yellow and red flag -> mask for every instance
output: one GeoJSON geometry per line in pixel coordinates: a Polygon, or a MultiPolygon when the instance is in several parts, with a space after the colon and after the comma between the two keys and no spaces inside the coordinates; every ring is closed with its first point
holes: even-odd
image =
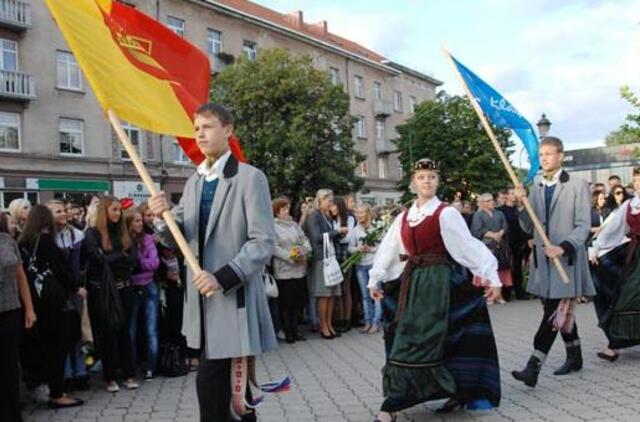
{"type": "Polygon", "coordinates": [[[201,162],[203,157],[193,139],[193,115],[197,107],[207,101],[210,81],[210,65],[208,57],[197,48],[157,21],[133,8],[111,0],[45,0],[55,20],[76,58],[103,109],[112,110],[121,118],[135,125],[154,132],[175,136],[188,157],[195,163],[201,162]]]}

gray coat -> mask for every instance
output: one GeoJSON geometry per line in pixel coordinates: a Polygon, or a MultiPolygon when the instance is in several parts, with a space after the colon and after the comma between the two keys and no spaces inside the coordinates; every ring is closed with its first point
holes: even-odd
{"type": "Polygon", "coordinates": [[[521,226],[526,233],[533,234],[535,242],[530,263],[530,273],[527,289],[529,293],[544,298],[573,298],[583,296],[593,296],[595,292],[589,269],[585,242],[590,232],[591,223],[590,206],[590,194],[587,182],[579,178],[571,178],[566,171],[562,171],[552,197],[548,223],[545,219],[544,185],[539,177],[535,179],[529,198],[536,215],[545,229],[552,244],[563,247],[565,254],[559,258],[570,279],[569,285],[563,283],[552,261],[548,259],[544,253],[542,240],[535,230],[527,212],[523,209],[519,216],[521,226]]]}
{"type": "Polygon", "coordinates": [[[490,239],[484,239],[484,235],[488,232],[497,232],[504,229],[505,237],[508,230],[508,224],[506,218],[502,212],[496,209],[492,212],[492,216],[487,212],[480,210],[474,213],[472,221],[471,230],[472,235],[485,243],[490,239]]]}
{"type": "MultiPolygon", "coordinates": [[[[197,348],[201,347],[200,314],[199,301],[203,300],[205,338],[204,351],[207,359],[217,359],[256,355],[276,348],[277,344],[261,275],[261,271],[272,255],[275,245],[275,234],[268,182],[264,174],[254,167],[239,163],[230,155],[223,170],[219,172],[219,180],[207,226],[203,255],[203,269],[215,275],[224,290],[211,297],[204,299],[192,284],[193,274],[187,269],[186,292],[182,332],[186,336],[188,347],[197,348]]],[[[171,210],[193,252],[198,256],[198,238],[200,203],[204,177],[195,172],[187,181],[179,204],[171,210]]],[[[159,227],[162,242],[172,244],[173,240],[167,228],[159,227]]]]}

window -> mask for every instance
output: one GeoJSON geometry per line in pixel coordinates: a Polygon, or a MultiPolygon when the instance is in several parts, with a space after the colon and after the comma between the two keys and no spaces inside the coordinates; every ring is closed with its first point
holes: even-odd
{"type": "Polygon", "coordinates": [[[221,41],[222,34],[221,32],[213,29],[207,29],[207,43],[206,50],[209,55],[213,57],[214,69],[220,69],[222,64],[220,58],[218,57],[218,53],[222,52],[222,39],[221,41]]]}
{"type": "Polygon", "coordinates": [[[178,141],[174,139],[172,145],[172,159],[175,164],[189,164],[190,160],[184,152],[178,141]]]}
{"type": "Polygon", "coordinates": [[[357,116],[358,120],[356,122],[356,134],[358,138],[365,139],[367,138],[366,127],[366,120],[365,116],[357,116]]]}
{"type": "Polygon", "coordinates": [[[373,95],[375,100],[382,100],[382,86],[380,82],[374,82],[373,85],[373,95]]]}
{"type": "Polygon", "coordinates": [[[401,92],[397,91],[395,91],[394,94],[394,110],[397,111],[402,111],[402,96],[401,92]]]}
{"type": "Polygon", "coordinates": [[[57,76],[57,87],[67,89],[78,90],[82,90],[82,78],[79,66],[75,58],[72,53],[63,51],[57,51],[56,54],[57,76]]]}
{"type": "MultiPolygon", "coordinates": [[[[140,143],[141,133],[140,129],[135,126],[131,125],[128,123],[123,123],[123,128],[125,132],[141,157],[142,158],[140,143]]],[[[121,158],[124,160],[130,160],[129,154],[127,152],[124,148],[124,146],[121,146],[121,158]]]]}
{"type": "Polygon", "coordinates": [[[243,42],[243,52],[246,58],[250,60],[255,60],[257,56],[256,43],[251,41],[246,40],[244,41],[243,42]]]}
{"type": "Polygon", "coordinates": [[[364,99],[364,82],[362,77],[358,75],[354,76],[354,93],[355,97],[359,98],[364,99]]]}
{"type": "Polygon", "coordinates": [[[20,115],[16,113],[0,112],[0,150],[9,151],[20,151],[20,115]]]}
{"type": "Polygon", "coordinates": [[[339,84],[341,82],[340,77],[340,73],[339,69],[332,67],[331,66],[329,70],[330,72],[331,82],[335,85],[339,84]]]}
{"type": "Polygon", "coordinates": [[[178,35],[182,37],[184,37],[185,31],[185,25],[184,20],[170,16],[167,16],[167,20],[166,23],[167,27],[177,34],[178,35]]]}
{"type": "Polygon", "coordinates": [[[409,97],[410,101],[410,109],[411,113],[415,113],[415,110],[418,102],[416,97],[412,96],[409,97]]]}
{"type": "Polygon", "coordinates": [[[384,158],[378,158],[378,177],[381,179],[386,179],[387,177],[387,160],[384,158]]]}
{"type": "Polygon", "coordinates": [[[60,153],[67,155],[83,155],[83,121],[78,119],[61,118],[59,121],[59,137],[60,153]]]}
{"type": "Polygon", "coordinates": [[[1,51],[0,60],[0,69],[8,71],[18,71],[17,50],[17,43],[14,41],[4,39],[0,39],[0,47],[1,51]]]}
{"type": "Polygon", "coordinates": [[[7,210],[11,202],[16,199],[27,199],[33,205],[39,204],[39,196],[38,192],[30,191],[0,191],[0,209],[7,210]]]}
{"type": "Polygon", "coordinates": [[[361,177],[366,177],[368,173],[367,169],[367,165],[366,161],[362,161],[359,166],[360,173],[361,177]]]}
{"type": "Polygon", "coordinates": [[[376,139],[381,140],[383,140],[385,136],[385,124],[383,120],[377,119],[376,120],[376,139]]]}

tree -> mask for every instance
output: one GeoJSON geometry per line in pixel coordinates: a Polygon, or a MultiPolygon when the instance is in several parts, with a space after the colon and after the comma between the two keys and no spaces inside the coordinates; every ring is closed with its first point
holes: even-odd
{"type": "MultiPolygon", "coordinates": [[[[446,200],[451,200],[457,190],[466,198],[485,192],[495,192],[506,187],[510,182],[503,166],[468,99],[460,96],[449,96],[442,90],[435,100],[423,102],[418,106],[412,119],[397,128],[400,137],[396,142],[404,176],[399,186],[404,192],[403,201],[411,198],[409,187],[411,166],[415,160],[426,157],[436,161],[441,169],[441,178],[439,195],[446,200]]],[[[510,141],[510,131],[493,127],[494,131],[500,142],[508,157],[514,144],[510,141]]]]}
{"type": "Polygon", "coordinates": [[[266,172],[273,195],[286,195],[295,201],[314,194],[318,188],[331,188],[337,193],[358,191],[364,182],[355,175],[355,168],[365,157],[355,151],[352,130],[355,119],[348,114],[349,98],[341,86],[334,86],[326,74],[312,66],[312,59],[307,56],[293,56],[283,49],[261,50],[256,60],[252,61],[242,58],[219,74],[212,84],[211,95],[213,101],[224,104],[232,110],[236,120],[235,129],[250,163],[266,172]]]}
{"type": "Polygon", "coordinates": [[[638,112],[634,114],[632,113],[627,115],[625,119],[626,123],[622,124],[619,129],[611,132],[606,136],[605,141],[606,145],[609,146],[634,143],[640,142],[640,101],[627,85],[620,88],[620,93],[621,97],[631,104],[638,112]]]}

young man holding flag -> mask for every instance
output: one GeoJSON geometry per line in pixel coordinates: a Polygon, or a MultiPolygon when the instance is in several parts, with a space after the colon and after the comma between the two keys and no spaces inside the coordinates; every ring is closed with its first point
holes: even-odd
{"type": "MultiPolygon", "coordinates": [[[[201,422],[227,422],[231,415],[235,420],[250,421],[256,420],[255,413],[246,409],[252,401],[247,375],[252,369],[246,365],[238,370],[237,364],[242,365],[242,359],[255,356],[273,349],[277,346],[261,275],[261,271],[271,256],[275,245],[275,234],[269,189],[266,177],[260,170],[238,161],[229,151],[229,140],[233,132],[233,117],[224,107],[214,104],[206,104],[197,109],[195,117],[196,142],[205,159],[186,183],[180,203],[171,210],[186,239],[204,271],[194,275],[189,269],[184,314],[183,330],[190,348],[203,349],[196,382],[201,422]]],[[[158,216],[170,208],[163,192],[149,199],[150,209],[158,216]]],[[[171,242],[172,237],[163,222],[156,220],[156,227],[163,242],[171,242]]]]}
{"type": "MultiPolygon", "coordinates": [[[[579,178],[572,178],[562,167],[564,154],[562,141],[554,137],[546,137],[540,142],[539,154],[543,175],[535,179],[529,197],[536,215],[541,221],[552,244],[545,248],[539,232],[533,230],[533,225],[528,213],[521,209],[519,216],[521,226],[525,232],[534,235],[534,243],[530,265],[530,273],[527,289],[528,293],[540,297],[543,305],[543,317],[534,339],[534,350],[524,370],[512,372],[513,377],[531,387],[536,387],[539,372],[560,330],[568,354],[565,362],[553,375],[564,375],[582,369],[582,355],[575,317],[575,302],[578,297],[595,295],[588,265],[585,243],[590,231],[590,194],[587,182],[579,178]],[[559,258],[569,277],[569,283],[563,282],[557,269],[551,261],[555,258],[559,258]]],[[[515,191],[520,200],[527,195],[521,184],[515,191]]]]}

